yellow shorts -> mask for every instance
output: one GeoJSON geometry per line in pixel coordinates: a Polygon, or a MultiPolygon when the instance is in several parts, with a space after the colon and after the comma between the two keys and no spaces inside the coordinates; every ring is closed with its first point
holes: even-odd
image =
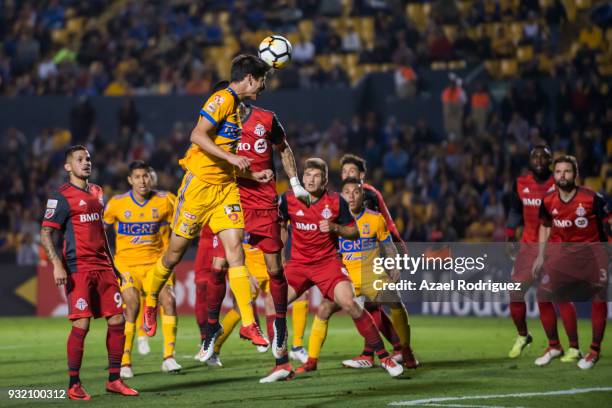
{"type": "Polygon", "coordinates": [[[215,234],[224,229],[239,228],[244,228],[244,218],[240,201],[239,191],[236,183],[217,185],[205,183],[190,172],[186,172],[179,190],[172,228],[173,232],[177,235],[188,239],[192,239],[197,237],[202,226],[207,224],[215,234]]]}
{"type": "Polygon", "coordinates": [[[365,273],[360,270],[353,270],[349,269],[349,275],[353,283],[355,290],[355,294],[357,297],[361,296],[365,296],[367,300],[374,302],[377,298],[379,291],[374,288],[374,281],[379,280],[383,282],[389,282],[389,278],[386,274],[378,275],[368,273],[367,276],[364,276],[365,273]]]}
{"type": "Polygon", "coordinates": [[[265,294],[269,293],[269,282],[270,280],[263,253],[260,249],[252,247],[248,244],[243,244],[245,252],[245,263],[250,275],[257,280],[257,283],[260,293],[265,294]]]}
{"type": "MultiPolygon", "coordinates": [[[[144,264],[134,264],[128,261],[122,261],[115,259],[114,262],[116,268],[121,276],[120,290],[123,291],[132,287],[142,293],[144,283],[146,275],[150,272],[155,264],[156,262],[144,264]]],[[[173,271],[165,284],[168,285],[173,286],[175,281],[175,276],[173,271]]]]}

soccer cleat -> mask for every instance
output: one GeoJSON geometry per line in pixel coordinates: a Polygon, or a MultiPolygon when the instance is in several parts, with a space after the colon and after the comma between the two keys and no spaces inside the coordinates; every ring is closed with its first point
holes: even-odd
{"type": "Polygon", "coordinates": [[[564,363],[572,362],[576,362],[582,358],[582,355],[579,349],[571,347],[570,347],[559,360],[564,363]]]}
{"type": "Polygon", "coordinates": [[[148,338],[147,336],[139,336],[137,340],[138,346],[138,351],[140,355],[147,355],[149,354],[151,350],[149,345],[148,338]]]}
{"type": "Polygon", "coordinates": [[[169,357],[165,359],[164,360],[160,369],[164,372],[170,373],[174,373],[179,372],[182,368],[182,366],[178,364],[174,357],[169,357]]]}
{"type": "Polygon", "coordinates": [[[405,347],[402,351],[402,360],[405,367],[409,369],[415,369],[419,367],[420,363],[416,358],[413,353],[410,347],[405,347]]]}
{"type": "Polygon", "coordinates": [[[287,354],[287,340],[288,336],[287,331],[285,326],[284,334],[278,329],[276,324],[277,320],[274,321],[273,327],[273,331],[274,335],[272,341],[272,353],[275,358],[281,358],[287,354]]]}
{"type": "Polygon", "coordinates": [[[269,345],[267,346],[256,346],[256,350],[260,353],[265,353],[269,350],[270,346],[269,345]]]}
{"type": "Polygon", "coordinates": [[[290,363],[286,363],[284,364],[275,366],[273,370],[265,377],[260,379],[259,383],[268,383],[280,381],[284,381],[291,380],[295,376],[295,372],[294,372],[290,363]]]}
{"type": "Polygon", "coordinates": [[[90,400],[91,396],[85,391],[80,382],[75,384],[74,384],[70,387],[68,391],[68,395],[69,399],[74,400],[90,400]]]}
{"type": "Polygon", "coordinates": [[[200,343],[200,347],[198,348],[198,352],[193,356],[194,360],[199,361],[202,357],[203,359],[204,351],[200,343]]]}
{"type": "Polygon", "coordinates": [[[296,374],[299,374],[307,372],[316,371],[317,367],[318,359],[314,358],[309,358],[308,356],[307,361],[306,361],[300,366],[296,369],[296,374]]]}
{"type": "Polygon", "coordinates": [[[532,336],[529,333],[525,336],[517,336],[513,346],[508,354],[508,357],[513,359],[518,358],[526,347],[531,344],[533,340],[532,336]]]}
{"type": "Polygon", "coordinates": [[[289,353],[289,358],[292,360],[299,361],[303,364],[307,362],[308,358],[308,354],[305,348],[301,346],[299,347],[292,347],[290,352],[289,353]]]}
{"type": "Polygon", "coordinates": [[[121,366],[120,372],[120,376],[122,379],[126,379],[133,378],[134,376],[131,366],[132,365],[123,365],[125,366],[121,366]]]}
{"type": "Polygon", "coordinates": [[[589,351],[586,356],[585,356],[578,361],[577,366],[582,369],[584,370],[591,369],[599,359],[599,352],[597,352],[593,350],[589,350],[589,351]]]}
{"type": "Polygon", "coordinates": [[[218,353],[213,353],[213,354],[206,362],[206,364],[210,367],[223,367],[223,365],[220,359],[220,357],[218,353]]]}
{"type": "Polygon", "coordinates": [[[239,332],[240,338],[251,341],[253,345],[258,346],[269,346],[270,344],[268,340],[263,336],[257,323],[253,323],[248,326],[242,326],[239,332]]]}
{"type": "Polygon", "coordinates": [[[144,308],[143,317],[142,328],[145,333],[148,337],[152,337],[155,335],[157,327],[157,307],[145,306],[144,308]]]}
{"type": "Polygon", "coordinates": [[[563,353],[563,349],[561,348],[551,347],[547,347],[543,355],[539,357],[535,360],[535,365],[539,366],[543,366],[547,365],[555,358],[556,358],[560,357],[563,353]]]}
{"type": "Polygon", "coordinates": [[[126,385],[121,378],[113,381],[106,381],[106,389],[108,392],[117,393],[126,396],[137,396],[140,394],[135,390],[126,385]]]}
{"type": "Polygon", "coordinates": [[[403,369],[402,365],[397,363],[391,356],[390,356],[383,358],[381,361],[381,365],[388,373],[391,377],[395,377],[399,376],[403,373],[403,369]]]}
{"type": "Polygon", "coordinates": [[[217,338],[223,334],[223,327],[218,323],[216,323],[216,327],[212,328],[209,324],[206,337],[201,346],[200,352],[198,353],[200,362],[205,362],[213,356],[214,352],[214,345],[217,338]]]}
{"type": "Polygon", "coordinates": [[[367,368],[373,368],[374,364],[373,356],[364,355],[360,355],[352,359],[342,361],[342,365],[345,367],[350,368],[362,369],[367,368]]]}
{"type": "Polygon", "coordinates": [[[396,363],[401,364],[403,363],[403,356],[401,351],[393,351],[392,355],[391,356],[396,363]]]}

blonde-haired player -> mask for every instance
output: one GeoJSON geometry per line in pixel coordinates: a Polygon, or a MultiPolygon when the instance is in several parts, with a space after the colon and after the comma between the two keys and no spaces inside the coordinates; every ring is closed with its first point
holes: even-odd
{"type": "MultiPolygon", "coordinates": [[[[139,314],[143,285],[146,275],[151,269],[167,245],[175,198],[171,193],[153,190],[155,175],[144,161],[135,161],[129,165],[128,181],[132,188],[129,192],[113,197],[107,204],[104,214],[104,223],[115,228],[115,265],[121,276],[121,290],[125,305],[125,341],[120,374],[122,378],[133,378],[131,353],[135,334],[136,319],[139,314]]],[[[162,316],[162,330],[164,337],[164,344],[162,370],[166,372],[175,372],[181,369],[174,357],[177,324],[175,299],[173,291],[174,276],[171,276],[160,294],[160,301],[164,312],[162,316]]]]}

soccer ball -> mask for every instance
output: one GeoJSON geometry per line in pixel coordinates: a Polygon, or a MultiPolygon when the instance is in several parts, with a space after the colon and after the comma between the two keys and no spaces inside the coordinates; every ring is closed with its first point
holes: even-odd
{"type": "Polygon", "coordinates": [[[272,35],[267,37],[260,43],[258,51],[259,51],[259,57],[269,65],[276,69],[281,69],[287,66],[291,62],[292,45],[286,38],[276,35],[272,35]]]}

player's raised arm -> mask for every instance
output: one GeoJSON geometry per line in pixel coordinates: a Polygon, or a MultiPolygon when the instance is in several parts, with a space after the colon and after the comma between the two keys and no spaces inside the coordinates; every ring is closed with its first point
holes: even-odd
{"type": "Polygon", "coordinates": [[[310,202],[310,197],[308,193],[301,184],[298,176],[295,158],[292,150],[286,139],[285,131],[275,114],[272,123],[272,140],[275,144],[275,147],[280,154],[283,167],[288,177],[295,196],[301,201],[307,204],[310,202]]]}

